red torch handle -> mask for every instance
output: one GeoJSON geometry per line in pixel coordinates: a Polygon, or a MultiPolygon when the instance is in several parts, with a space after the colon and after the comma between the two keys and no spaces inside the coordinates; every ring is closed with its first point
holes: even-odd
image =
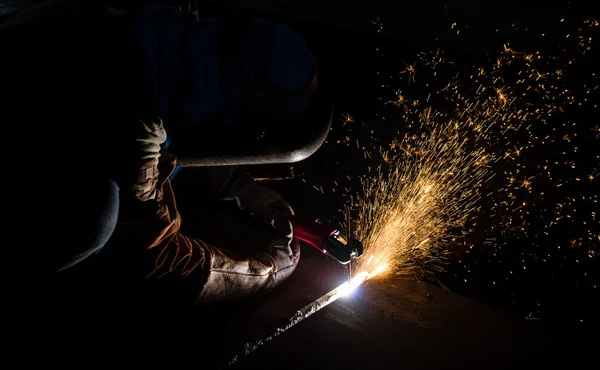
{"type": "Polygon", "coordinates": [[[296,222],[293,229],[294,237],[311,245],[320,251],[325,253],[326,242],[329,237],[337,231],[337,229],[329,225],[316,223],[308,223],[296,222]]]}

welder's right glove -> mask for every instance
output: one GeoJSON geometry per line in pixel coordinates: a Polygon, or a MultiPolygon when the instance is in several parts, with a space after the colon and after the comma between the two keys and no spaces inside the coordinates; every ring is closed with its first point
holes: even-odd
{"type": "Polygon", "coordinates": [[[290,276],[295,269],[299,260],[300,247],[298,242],[295,238],[288,243],[284,241],[275,241],[268,247],[267,251],[259,253],[253,256],[246,256],[223,249],[210,246],[205,246],[206,254],[205,270],[208,274],[206,282],[195,303],[200,305],[213,302],[237,300],[252,296],[264,294],[270,291],[290,276]]]}
{"type": "Polygon", "coordinates": [[[266,245],[258,250],[254,255],[245,256],[224,249],[207,246],[207,260],[206,269],[208,273],[207,281],[196,302],[202,304],[217,301],[229,301],[268,292],[290,276],[295,269],[300,257],[300,246],[298,240],[294,238],[291,220],[293,213],[291,208],[276,191],[258,184],[247,176],[236,187],[229,198],[237,201],[239,207],[247,210],[255,216],[270,225],[270,238],[266,245]]]}

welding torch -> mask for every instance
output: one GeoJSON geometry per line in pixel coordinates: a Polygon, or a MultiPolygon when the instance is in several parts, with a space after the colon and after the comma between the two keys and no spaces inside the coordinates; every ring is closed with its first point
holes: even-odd
{"type": "Polygon", "coordinates": [[[361,242],[354,238],[344,238],[338,229],[331,225],[314,222],[310,223],[301,221],[299,222],[295,221],[293,230],[294,232],[294,237],[309,244],[321,252],[335,259],[344,266],[349,263],[354,259],[359,258],[363,253],[363,246],[361,242]]]}

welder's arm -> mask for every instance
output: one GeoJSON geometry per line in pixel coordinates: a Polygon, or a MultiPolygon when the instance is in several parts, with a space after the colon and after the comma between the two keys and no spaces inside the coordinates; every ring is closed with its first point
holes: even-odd
{"type": "Polygon", "coordinates": [[[286,219],[277,219],[272,223],[273,229],[272,236],[265,246],[249,257],[223,248],[207,245],[205,247],[207,259],[204,267],[207,274],[206,283],[199,294],[196,303],[200,304],[215,301],[227,301],[239,299],[268,292],[290,276],[295,269],[300,257],[300,246],[297,240],[293,238],[291,223],[286,219]]]}
{"type": "Polygon", "coordinates": [[[195,168],[187,174],[185,170],[178,174],[175,181],[179,182],[176,186],[178,197],[182,197],[192,202],[201,204],[205,202],[209,203],[221,200],[235,200],[239,208],[246,210],[268,223],[273,224],[275,219],[293,219],[294,212],[281,195],[277,192],[254,181],[248,174],[244,166],[221,166],[219,167],[205,167],[195,168]]]}
{"type": "Polygon", "coordinates": [[[160,144],[165,140],[161,121],[148,124],[140,122],[137,143],[133,148],[139,157],[132,160],[137,175],[131,187],[129,201],[123,203],[125,217],[121,219],[113,237],[119,243],[129,247],[124,253],[125,258],[133,258],[132,265],[142,266],[150,281],[168,290],[186,292],[194,297],[193,301],[199,304],[216,301],[233,300],[267,292],[291,275],[299,259],[299,244],[292,236],[292,226],[286,218],[273,218],[273,236],[265,247],[252,256],[242,255],[220,247],[208,245],[197,239],[186,237],[180,233],[181,218],[177,210],[174,195],[168,178],[175,166],[175,156],[160,151],[160,144]]]}
{"type": "MultiPolygon", "coordinates": [[[[264,249],[251,256],[243,255],[220,247],[209,245],[197,239],[184,236],[179,231],[181,219],[175,205],[175,201],[170,182],[165,178],[156,193],[156,198],[145,202],[157,202],[157,211],[153,215],[133,222],[120,224],[116,233],[130,247],[138,250],[143,261],[149,282],[159,285],[163,289],[180,292],[188,297],[186,303],[206,304],[211,302],[236,300],[268,292],[292,274],[298,262],[300,249],[298,241],[292,239],[290,223],[276,224],[277,232],[264,249]]],[[[161,165],[165,177],[171,172],[161,165]]]]}

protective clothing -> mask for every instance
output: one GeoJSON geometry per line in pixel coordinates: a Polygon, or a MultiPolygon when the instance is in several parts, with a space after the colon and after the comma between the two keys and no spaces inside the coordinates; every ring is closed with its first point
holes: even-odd
{"type": "Polygon", "coordinates": [[[135,136],[134,151],[138,153],[133,162],[136,166],[137,177],[131,187],[134,197],[138,200],[143,201],[155,199],[156,195],[156,183],[158,180],[158,162],[161,146],[166,141],[166,134],[161,119],[157,118],[155,122],[146,123],[140,120],[140,125],[137,125],[139,133],[135,136]],[[137,164],[135,159],[138,159],[137,164]]]}
{"type": "MultiPolygon", "coordinates": [[[[253,190],[239,195],[252,209],[269,219],[272,226],[272,236],[264,248],[249,256],[206,244],[198,239],[187,237],[180,233],[181,217],[177,209],[171,184],[168,178],[175,165],[176,158],[167,152],[162,151],[155,171],[144,172],[155,175],[151,178],[144,177],[143,185],[135,188],[144,188],[143,196],[136,197],[134,201],[125,203],[123,214],[139,214],[139,219],[120,222],[113,236],[113,242],[127,248],[122,257],[130,259],[132,265],[139,265],[139,261],[144,261],[147,278],[152,282],[158,283],[164,289],[176,291],[186,290],[187,302],[199,304],[239,299],[268,292],[292,274],[300,256],[299,242],[294,239],[290,222],[284,217],[277,217],[276,204],[283,199],[272,190],[246,183],[243,188],[253,190]],[[144,215],[127,208],[142,208],[148,212],[144,215]],[[153,193],[154,197],[147,197],[148,193],[153,193]]],[[[158,154],[158,145],[164,138],[164,130],[159,120],[151,124],[140,123],[140,133],[145,133],[138,141],[149,163],[154,163],[158,154]]]]}

